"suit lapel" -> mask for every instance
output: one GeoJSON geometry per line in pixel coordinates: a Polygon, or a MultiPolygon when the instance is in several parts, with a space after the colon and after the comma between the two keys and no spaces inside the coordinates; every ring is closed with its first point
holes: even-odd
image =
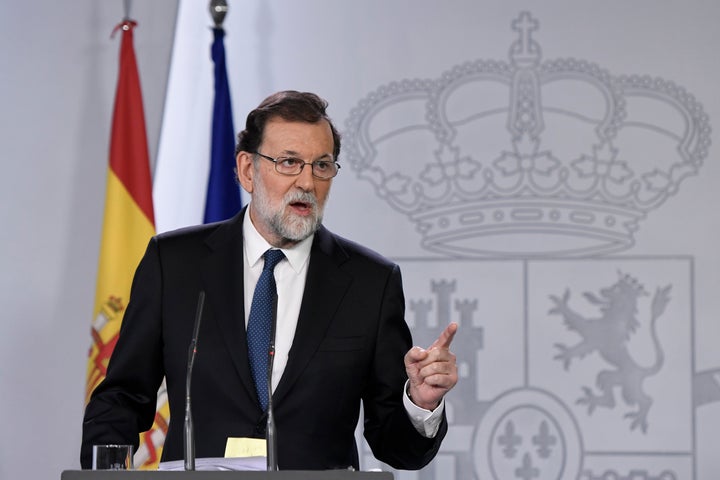
{"type": "Polygon", "coordinates": [[[332,235],[322,226],[316,233],[313,243],[303,297],[295,335],[289,354],[288,363],[273,396],[278,403],[289,391],[303,371],[325,337],[334,315],[352,279],[338,267],[347,257],[346,253],[339,248],[332,235]]]}
{"type": "Polygon", "coordinates": [[[224,224],[206,240],[210,253],[203,271],[203,283],[209,293],[206,300],[217,322],[236,371],[251,398],[255,398],[255,389],[248,362],[246,334],[244,322],[244,302],[243,251],[242,225],[245,209],[232,220],[224,224]]]}
{"type": "MultiPolygon", "coordinates": [[[[294,339],[289,354],[289,360],[282,377],[273,396],[275,401],[279,401],[286,395],[303,371],[325,337],[334,314],[351,282],[351,278],[339,268],[348,256],[337,244],[332,234],[322,226],[316,233],[313,242],[303,298],[294,339]]],[[[249,368],[246,333],[244,322],[243,240],[242,233],[243,210],[232,220],[224,224],[206,240],[210,251],[203,273],[203,284],[208,292],[206,308],[210,310],[216,319],[235,368],[250,398],[256,397],[254,382],[249,368]]]]}

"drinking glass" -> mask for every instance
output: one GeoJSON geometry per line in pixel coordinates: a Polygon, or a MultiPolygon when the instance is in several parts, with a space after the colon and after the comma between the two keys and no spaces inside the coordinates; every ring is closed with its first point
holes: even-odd
{"type": "Polygon", "coordinates": [[[93,445],[93,453],[92,470],[129,470],[133,469],[133,449],[132,445],[126,445],[109,444],[105,445],[93,445]]]}

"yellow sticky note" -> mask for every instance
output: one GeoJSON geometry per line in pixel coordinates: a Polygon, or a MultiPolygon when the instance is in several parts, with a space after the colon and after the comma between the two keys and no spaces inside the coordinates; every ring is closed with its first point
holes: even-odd
{"type": "Polygon", "coordinates": [[[225,452],[225,458],[250,457],[261,456],[266,457],[267,455],[266,439],[248,438],[228,437],[225,452]]]}

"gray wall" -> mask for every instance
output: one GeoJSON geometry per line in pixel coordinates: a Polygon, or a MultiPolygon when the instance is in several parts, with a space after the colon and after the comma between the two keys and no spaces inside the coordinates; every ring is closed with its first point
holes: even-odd
{"type": "MultiPolygon", "coordinates": [[[[3,311],[0,322],[0,478],[54,479],[65,469],[79,467],[79,448],[86,366],[107,169],[110,126],[117,73],[120,35],[111,40],[110,33],[123,16],[123,1],[72,0],[68,1],[42,0],[31,2],[0,1],[0,226],[0,303],[3,311]]],[[[151,155],[155,156],[177,8],[177,0],[154,0],[150,2],[133,2],[131,15],[139,21],[135,43],[144,96],[151,155]]]]}

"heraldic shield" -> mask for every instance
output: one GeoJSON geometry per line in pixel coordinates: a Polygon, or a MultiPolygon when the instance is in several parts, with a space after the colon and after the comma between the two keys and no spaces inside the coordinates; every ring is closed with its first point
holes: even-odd
{"type": "Polygon", "coordinates": [[[496,480],[527,479],[619,480],[652,479],[662,480],[694,478],[693,467],[692,331],[694,322],[691,298],[692,259],[685,257],[619,257],[596,259],[553,259],[522,261],[400,259],[406,290],[407,317],[417,345],[429,344],[449,321],[457,321],[461,329],[452,346],[459,363],[460,381],[446,399],[450,430],[437,459],[423,472],[396,472],[398,479],[422,479],[426,478],[496,480]]]}

